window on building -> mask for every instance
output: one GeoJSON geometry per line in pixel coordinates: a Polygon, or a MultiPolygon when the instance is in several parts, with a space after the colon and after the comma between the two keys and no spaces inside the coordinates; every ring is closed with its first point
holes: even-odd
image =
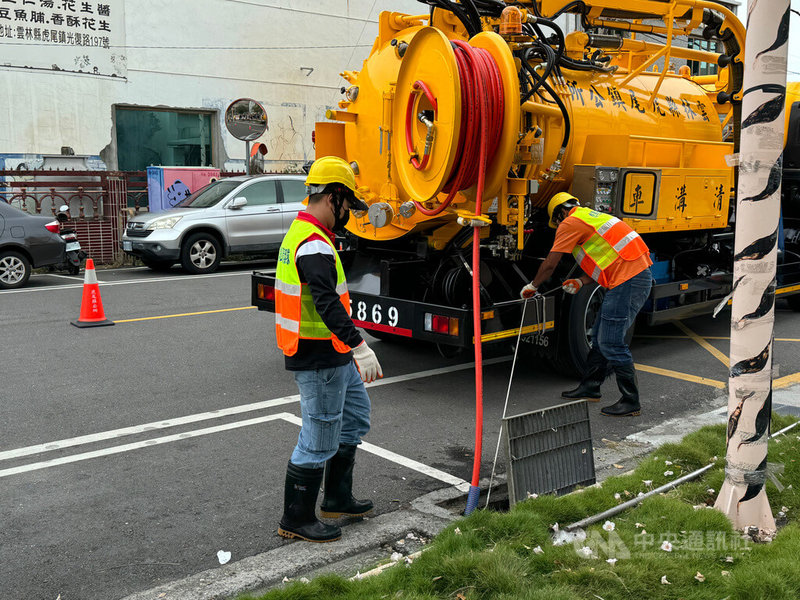
{"type": "Polygon", "coordinates": [[[149,166],[213,166],[211,139],[211,113],[136,109],[116,107],[115,112],[116,122],[118,169],[124,171],[137,171],[144,170],[149,166]]]}
{"type": "MultiPolygon", "coordinates": [[[[715,40],[707,40],[703,38],[690,38],[688,41],[688,48],[692,49],[718,53],[720,52],[720,43],[715,40]]],[[[697,61],[686,61],[690,68],[692,76],[705,75],[716,75],[718,71],[718,67],[716,64],[697,61]]]]}

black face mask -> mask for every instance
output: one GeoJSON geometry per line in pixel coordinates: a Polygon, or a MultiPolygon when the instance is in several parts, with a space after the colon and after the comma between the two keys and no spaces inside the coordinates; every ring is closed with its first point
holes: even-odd
{"type": "Polygon", "coordinates": [[[346,225],[349,221],[350,215],[350,211],[346,210],[343,217],[339,216],[343,205],[345,201],[345,197],[341,192],[337,191],[333,193],[332,203],[334,210],[334,224],[332,229],[335,233],[344,234],[346,225]]]}

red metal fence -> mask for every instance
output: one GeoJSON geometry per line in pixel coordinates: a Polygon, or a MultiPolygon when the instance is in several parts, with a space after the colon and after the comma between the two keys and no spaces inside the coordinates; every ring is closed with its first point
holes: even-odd
{"type": "MultiPolygon", "coordinates": [[[[0,200],[33,214],[54,215],[61,206],[68,205],[70,218],[68,226],[76,231],[79,241],[90,257],[98,264],[110,264],[123,259],[120,242],[128,217],[148,209],[146,172],[39,170],[22,171],[10,170],[0,170],[0,200]]],[[[233,172],[225,172],[220,175],[226,177],[244,174],[233,172]]]]}
{"type": "Polygon", "coordinates": [[[70,220],[67,225],[76,231],[80,242],[90,257],[100,264],[112,263],[122,258],[120,240],[128,216],[147,208],[146,172],[76,171],[60,171],[44,170],[18,171],[0,170],[0,199],[27,212],[34,214],[54,215],[61,206],[68,205],[70,220]]]}

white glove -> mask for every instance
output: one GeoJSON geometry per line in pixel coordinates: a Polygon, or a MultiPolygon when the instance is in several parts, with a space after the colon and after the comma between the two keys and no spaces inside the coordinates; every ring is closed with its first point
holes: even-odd
{"type": "Polygon", "coordinates": [[[525,285],[522,289],[519,296],[523,299],[527,299],[533,297],[538,294],[538,290],[536,286],[533,285],[533,282],[525,285]]]}
{"type": "Polygon", "coordinates": [[[562,285],[562,289],[567,293],[572,295],[576,294],[583,286],[583,282],[579,279],[569,279],[564,281],[562,285]]]}
{"type": "Polygon", "coordinates": [[[358,346],[352,349],[355,362],[361,376],[363,382],[370,383],[384,376],[376,355],[372,349],[363,341],[358,346]]]}

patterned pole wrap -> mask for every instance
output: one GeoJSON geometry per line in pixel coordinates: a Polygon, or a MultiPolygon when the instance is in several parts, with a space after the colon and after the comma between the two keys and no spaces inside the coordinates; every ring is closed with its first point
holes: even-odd
{"type": "Polygon", "coordinates": [[[735,234],[734,287],[732,307],[726,477],[714,506],[729,517],[738,530],[754,525],[764,532],[774,532],[776,527],[764,488],[767,474],[767,453],[772,401],[772,351],[781,175],[790,0],[749,0],[744,73],[735,234]]]}

